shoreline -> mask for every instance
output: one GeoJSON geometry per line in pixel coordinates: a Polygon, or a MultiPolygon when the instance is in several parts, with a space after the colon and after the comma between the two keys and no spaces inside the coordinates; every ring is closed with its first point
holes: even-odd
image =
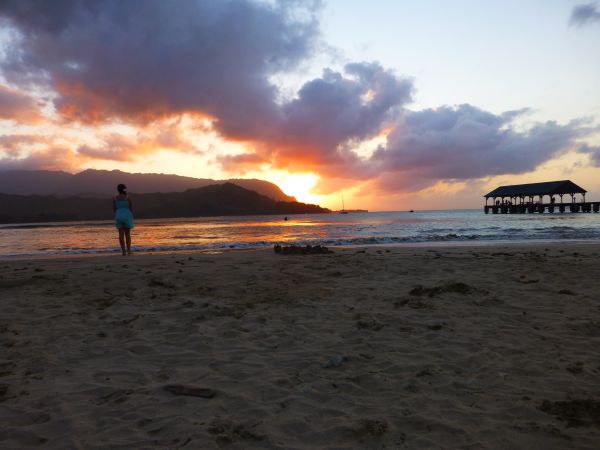
{"type": "MultiPolygon", "coordinates": [[[[573,246],[580,247],[600,245],[600,240],[565,239],[563,240],[525,240],[519,241],[499,240],[442,241],[395,243],[384,243],[348,245],[324,245],[329,249],[347,250],[367,248],[376,248],[391,249],[396,248],[417,249],[421,248],[426,249],[480,248],[495,247],[528,247],[537,248],[543,246],[573,246]]],[[[111,252],[96,252],[92,250],[75,253],[0,255],[0,262],[6,261],[68,259],[103,257],[115,257],[128,258],[122,256],[120,249],[116,248],[111,252]]],[[[175,250],[171,249],[151,251],[145,250],[139,251],[133,250],[131,257],[151,255],[204,254],[218,254],[232,252],[273,251],[273,245],[268,246],[244,247],[222,247],[202,249],[188,249],[184,248],[175,250]]],[[[279,245],[304,245],[291,242],[283,242],[279,245]]],[[[310,245],[323,245],[316,243],[310,245]]]]}

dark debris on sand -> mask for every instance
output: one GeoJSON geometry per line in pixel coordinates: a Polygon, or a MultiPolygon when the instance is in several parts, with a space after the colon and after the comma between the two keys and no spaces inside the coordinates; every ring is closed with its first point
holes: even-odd
{"type": "Polygon", "coordinates": [[[173,283],[169,282],[170,281],[163,280],[157,277],[151,277],[148,283],[148,286],[155,287],[163,287],[172,289],[176,287],[173,283]]]}
{"type": "Polygon", "coordinates": [[[0,384],[0,402],[4,401],[8,396],[9,385],[7,384],[0,384]]]}
{"type": "Polygon", "coordinates": [[[164,390],[168,391],[175,395],[180,396],[188,396],[206,398],[212,398],[216,395],[216,391],[212,389],[192,386],[188,386],[175,384],[176,385],[168,385],[164,386],[164,390]]]}
{"type": "Polygon", "coordinates": [[[556,416],[560,420],[566,422],[568,427],[589,427],[594,426],[600,428],[600,401],[593,399],[576,399],[565,401],[554,401],[544,400],[539,408],[543,412],[556,416]]]}
{"type": "Polygon", "coordinates": [[[300,246],[292,245],[288,246],[274,245],[274,252],[280,254],[326,254],[334,252],[324,246],[318,245],[314,246],[308,245],[304,246],[300,246]]]}
{"type": "Polygon", "coordinates": [[[218,440],[224,443],[231,443],[240,440],[262,441],[266,439],[266,435],[257,431],[257,429],[260,425],[260,422],[241,423],[237,423],[227,419],[215,418],[209,425],[207,430],[210,434],[215,435],[218,440]]]}
{"type": "Polygon", "coordinates": [[[433,297],[445,293],[455,293],[467,295],[478,291],[474,288],[462,282],[454,282],[442,285],[429,288],[424,287],[420,285],[412,289],[409,293],[409,295],[416,296],[424,296],[433,297]]]}
{"type": "Polygon", "coordinates": [[[359,437],[367,437],[365,436],[378,437],[384,435],[388,430],[388,425],[385,420],[375,419],[362,419],[357,425],[354,430],[355,434],[359,437]]]}
{"type": "Polygon", "coordinates": [[[562,289],[558,291],[558,293],[564,295],[568,295],[572,296],[577,295],[574,292],[568,289],[562,289]]]}

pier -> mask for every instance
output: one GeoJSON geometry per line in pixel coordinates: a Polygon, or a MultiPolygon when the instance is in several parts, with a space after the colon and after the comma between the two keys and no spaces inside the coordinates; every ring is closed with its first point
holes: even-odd
{"type": "Polygon", "coordinates": [[[600,212],[600,201],[594,202],[586,201],[585,196],[587,191],[569,180],[556,181],[505,186],[500,186],[484,196],[486,201],[483,211],[487,214],[509,214],[559,213],[600,212]],[[491,199],[493,204],[488,204],[491,199]]]}

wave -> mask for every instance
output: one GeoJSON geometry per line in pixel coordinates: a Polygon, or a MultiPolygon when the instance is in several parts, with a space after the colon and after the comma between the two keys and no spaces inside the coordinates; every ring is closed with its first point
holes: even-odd
{"type": "MultiPolygon", "coordinates": [[[[133,246],[133,251],[140,253],[152,253],[190,251],[220,251],[232,249],[257,249],[271,247],[276,244],[291,245],[322,245],[334,247],[370,246],[375,245],[425,244],[430,243],[464,243],[476,241],[481,242],[507,241],[526,242],[557,240],[579,240],[600,239],[598,231],[592,235],[580,233],[575,236],[563,237],[551,236],[542,236],[536,237],[516,236],[509,234],[499,234],[491,236],[485,236],[474,234],[458,234],[452,233],[440,235],[435,235],[404,237],[389,236],[384,237],[333,238],[278,241],[230,242],[207,244],[171,245],[163,245],[133,246]]],[[[99,247],[92,248],[39,249],[33,252],[5,253],[3,257],[26,257],[72,255],[120,254],[120,249],[113,247],[99,247]]]]}
{"type": "MultiPolygon", "coordinates": [[[[234,242],[209,245],[168,245],[132,246],[133,251],[137,253],[154,253],[188,251],[217,251],[237,249],[257,249],[271,247],[277,244],[290,245],[323,245],[331,247],[355,247],[378,245],[395,245],[408,244],[447,243],[457,242],[464,243],[477,241],[482,243],[489,242],[513,242],[528,243],[532,242],[565,241],[600,240],[599,235],[558,238],[541,237],[531,238],[497,235],[492,237],[488,236],[471,235],[461,236],[452,234],[441,236],[432,236],[425,238],[413,237],[353,238],[335,238],[312,240],[269,241],[247,242],[234,242]]],[[[71,248],[47,250],[43,249],[31,252],[0,253],[0,257],[28,257],[51,256],[84,255],[118,254],[122,251],[115,247],[100,247],[98,248],[71,248]]]]}
{"type": "Polygon", "coordinates": [[[103,221],[99,222],[63,222],[41,223],[15,224],[0,224],[0,230],[21,230],[32,229],[55,228],[64,228],[87,227],[106,227],[108,223],[110,226],[114,223],[111,221],[103,221]]]}
{"type": "MultiPolygon", "coordinates": [[[[171,222],[147,222],[148,224],[164,226],[154,243],[149,236],[144,244],[144,233],[133,241],[143,244],[134,246],[135,252],[217,251],[229,249],[262,248],[280,244],[344,246],[396,245],[425,244],[438,245],[476,242],[480,244],[499,242],[572,241],[600,241],[600,227],[588,216],[573,216],[576,221],[558,225],[556,221],[548,222],[545,217],[528,218],[520,228],[514,220],[507,221],[497,217],[490,223],[491,218],[465,216],[463,221],[454,227],[435,218],[426,220],[436,223],[430,225],[412,224],[399,226],[394,220],[389,221],[386,215],[360,215],[356,222],[323,221],[311,220],[308,226],[297,225],[281,227],[279,222],[266,221],[236,222],[218,220],[220,230],[206,231],[207,227],[215,227],[215,219],[197,229],[185,229],[186,221],[173,221],[174,226],[170,229],[171,222]],[[366,219],[375,221],[370,223],[366,219]]],[[[114,243],[101,236],[91,242],[87,238],[97,231],[97,227],[104,227],[112,232],[112,222],[98,222],[89,221],[69,224],[22,224],[0,225],[0,257],[33,257],[57,255],[119,254],[118,246],[105,246],[104,243],[114,243]],[[59,227],[82,227],[81,238],[60,242],[61,234],[52,229],[59,227]],[[70,246],[70,242],[77,242],[80,246],[70,246]],[[35,228],[50,228],[47,232],[35,228]],[[3,239],[2,232],[6,233],[7,239],[3,239]]],[[[69,229],[65,235],[71,235],[78,230],[69,229]]]]}

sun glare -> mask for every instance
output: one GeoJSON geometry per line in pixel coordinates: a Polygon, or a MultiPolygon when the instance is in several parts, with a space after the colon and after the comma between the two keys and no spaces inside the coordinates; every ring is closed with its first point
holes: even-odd
{"type": "Polygon", "coordinates": [[[316,184],[319,178],[315,175],[310,173],[300,174],[288,175],[284,177],[277,183],[286,195],[294,196],[299,202],[318,204],[320,201],[320,196],[309,193],[310,191],[316,184]]]}

